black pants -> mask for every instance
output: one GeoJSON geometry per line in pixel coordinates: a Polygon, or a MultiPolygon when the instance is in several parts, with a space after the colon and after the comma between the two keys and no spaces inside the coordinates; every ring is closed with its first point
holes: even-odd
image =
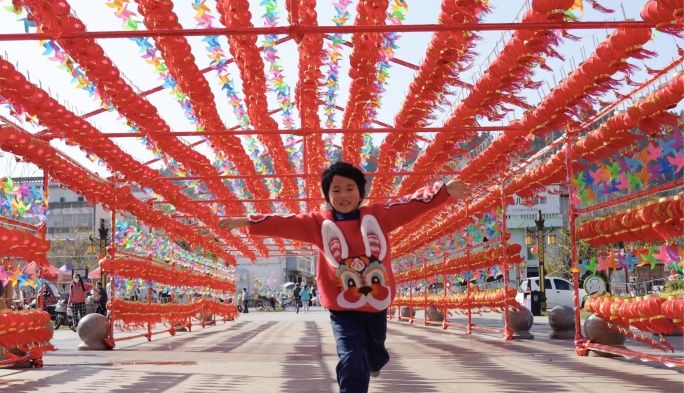
{"type": "Polygon", "coordinates": [[[243,303],[243,313],[248,313],[248,302],[249,302],[248,300],[244,300],[243,303]]]}

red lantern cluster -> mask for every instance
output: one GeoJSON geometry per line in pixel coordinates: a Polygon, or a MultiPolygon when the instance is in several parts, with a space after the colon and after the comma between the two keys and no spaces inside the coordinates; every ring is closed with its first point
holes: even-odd
{"type": "Polygon", "coordinates": [[[161,304],[150,304],[114,299],[108,303],[108,307],[113,310],[113,321],[120,320],[128,327],[139,326],[146,324],[166,323],[172,326],[179,325],[185,325],[187,321],[199,314],[205,314],[210,313],[223,316],[229,319],[237,317],[237,310],[234,305],[226,304],[222,304],[207,300],[203,300],[188,304],[175,304],[171,303],[161,304]]]}
{"type": "MultiPolygon", "coordinates": [[[[445,274],[451,275],[476,270],[490,268],[494,266],[501,265],[504,261],[504,250],[502,246],[498,246],[446,260],[446,267],[444,261],[403,272],[395,274],[395,283],[401,283],[410,282],[424,279],[425,276],[431,277],[436,275],[445,274]]],[[[520,252],[522,248],[519,244],[509,244],[506,249],[505,253],[508,259],[506,263],[513,264],[521,262],[520,252]]],[[[510,233],[505,235],[510,238],[510,233]]]]}
{"type": "Polygon", "coordinates": [[[684,16],[684,7],[681,1],[677,0],[650,0],[641,8],[641,16],[644,21],[655,23],[656,30],[682,38],[684,37],[684,24],[681,23],[684,16]]]}
{"type": "MultiPolygon", "coordinates": [[[[678,327],[664,317],[662,308],[667,299],[658,296],[650,295],[642,297],[630,297],[626,298],[608,295],[602,296],[592,296],[585,302],[584,309],[617,326],[620,332],[633,338],[637,338],[629,329],[630,327],[638,329],[643,333],[665,334],[669,335],[676,331],[678,327]]],[[[641,341],[664,351],[674,351],[671,345],[662,339],[657,343],[653,341],[646,340],[642,337],[641,341]]],[[[681,312],[681,302],[675,302],[682,299],[670,299],[666,306],[668,314],[678,306],[681,312]]]]}
{"type": "MultiPolygon", "coordinates": [[[[498,119],[503,111],[502,104],[516,98],[514,94],[524,88],[537,86],[530,79],[535,65],[545,66],[540,54],[557,55],[552,48],[559,43],[559,37],[550,31],[518,30],[506,44],[495,60],[491,62],[487,71],[481,76],[473,87],[469,96],[456,106],[452,114],[444,124],[445,128],[472,125],[477,115],[485,116],[491,119],[498,119]]],[[[509,159],[508,154],[524,146],[525,138],[536,125],[520,124],[521,131],[509,130],[498,138],[486,149],[461,170],[459,178],[471,182],[483,181],[489,178],[492,172],[505,166],[509,159]]],[[[440,133],[416,161],[414,167],[438,169],[453,157],[450,151],[454,145],[461,141],[468,134],[440,133]]],[[[549,20],[546,15],[530,9],[523,16],[522,23],[544,22],[549,20]]],[[[543,127],[550,129],[568,119],[563,115],[548,114],[543,120],[543,127]]],[[[404,193],[416,187],[423,180],[418,177],[408,177],[400,184],[399,193],[404,193]]],[[[549,105],[536,108],[541,114],[561,109],[549,105]]],[[[563,7],[569,2],[554,2],[554,7],[563,7]]]]}
{"type": "Polygon", "coordinates": [[[662,198],[658,201],[655,201],[620,212],[588,221],[579,226],[576,233],[579,238],[585,239],[588,243],[597,247],[620,241],[629,242],[662,242],[681,237],[684,232],[684,198],[680,195],[673,197],[662,198]]]}
{"type": "Polygon", "coordinates": [[[186,269],[172,267],[172,266],[153,263],[149,260],[134,259],[128,258],[116,258],[113,263],[111,258],[101,260],[100,265],[102,269],[108,272],[112,272],[118,276],[130,279],[140,279],[153,281],[161,285],[199,287],[203,287],[224,292],[235,293],[235,285],[229,281],[219,279],[203,274],[199,274],[186,269]]]}
{"type": "MultiPolygon", "coordinates": [[[[83,68],[88,79],[95,83],[103,100],[110,103],[142,132],[147,134],[147,140],[181,163],[192,173],[214,173],[215,169],[206,157],[196,150],[186,145],[174,137],[164,137],[163,134],[170,132],[170,128],[159,115],[155,107],[133,91],[131,87],[122,77],[117,69],[94,39],[78,40],[68,40],[62,39],[57,41],[64,50],[83,68]]],[[[77,18],[71,15],[59,16],[48,3],[41,0],[23,0],[20,2],[31,9],[31,17],[40,25],[44,32],[58,35],[62,33],[85,31],[85,25],[77,18]]],[[[178,83],[185,82],[184,87],[191,83],[199,90],[203,83],[206,87],[193,96],[204,96],[207,92],[211,94],[206,80],[200,75],[193,61],[187,61],[186,55],[191,51],[187,42],[174,45],[162,45],[161,40],[166,44],[171,41],[177,42],[178,38],[157,38],[161,51],[170,51],[176,55],[165,57],[166,63],[171,72],[185,71],[178,68],[178,64],[192,65],[195,69],[196,73],[188,72],[187,77],[193,80],[179,78],[178,83]]],[[[234,196],[220,179],[207,178],[203,181],[218,199],[235,200],[234,196]]],[[[158,2],[154,3],[162,13],[173,5],[170,1],[158,2]]],[[[235,204],[226,205],[226,211],[236,214],[243,213],[235,204]]],[[[117,161],[106,159],[107,156],[97,154],[115,169],[117,161]]],[[[211,124],[218,130],[225,129],[220,120],[211,124]]],[[[208,107],[215,108],[212,96],[207,98],[212,103],[208,107]]],[[[171,29],[179,25],[170,19],[171,29]]],[[[207,114],[195,106],[195,111],[199,114],[207,114]]],[[[189,95],[197,90],[182,90],[189,95]]],[[[64,8],[69,12],[69,6],[64,1],[64,8]]],[[[81,146],[88,146],[88,143],[77,142],[81,146]]],[[[145,2],[141,2],[141,9],[145,10],[145,2]]],[[[207,216],[210,225],[215,225],[207,216]]],[[[96,130],[89,130],[92,135],[96,130]]]]}
{"type": "Polygon", "coordinates": [[[471,287],[471,292],[467,292],[449,295],[445,297],[439,296],[430,296],[426,299],[421,296],[414,297],[402,296],[396,297],[391,306],[406,306],[416,308],[422,308],[436,305],[439,307],[445,306],[450,309],[465,310],[477,310],[499,312],[503,312],[506,305],[514,307],[518,307],[515,300],[516,288],[501,288],[497,289],[480,291],[475,287],[471,287]]]}
{"type": "MultiPolygon", "coordinates": [[[[410,85],[407,95],[394,119],[395,127],[425,127],[431,119],[431,114],[436,105],[440,104],[444,93],[448,92],[449,88],[459,83],[459,74],[466,68],[465,64],[469,62],[475,54],[473,49],[479,36],[471,32],[462,31],[446,32],[439,31],[434,33],[416,76],[410,85]]],[[[444,0],[441,4],[440,22],[444,24],[477,23],[481,20],[477,16],[490,11],[484,2],[470,2],[466,4],[457,0],[444,0]]],[[[416,135],[409,133],[389,133],[380,147],[381,154],[378,158],[378,171],[384,172],[393,170],[398,157],[402,157],[411,147],[416,140],[416,135]]],[[[393,179],[389,177],[376,177],[373,182],[370,196],[387,195],[393,186],[393,179]]],[[[445,140],[450,137],[444,132],[435,136],[445,140]]]]}
{"type": "MultiPolygon", "coordinates": [[[[368,119],[369,112],[367,106],[380,92],[380,86],[376,83],[369,82],[377,80],[377,70],[381,57],[381,47],[382,37],[381,33],[371,33],[366,32],[352,34],[352,43],[354,48],[350,56],[350,66],[349,75],[351,79],[348,98],[342,122],[343,128],[359,128],[364,126],[368,119]]],[[[359,0],[356,8],[357,14],[354,25],[385,25],[386,13],[389,4],[388,0],[359,0]]],[[[342,138],[342,157],[346,161],[358,166],[360,162],[360,152],[363,146],[363,139],[361,134],[344,134],[342,138]]]]}
{"type": "Polygon", "coordinates": [[[41,266],[49,266],[50,262],[47,258],[47,253],[50,248],[50,242],[25,231],[11,229],[0,225],[0,256],[14,258],[19,258],[28,261],[34,261],[41,266]]]}
{"type": "MultiPolygon", "coordinates": [[[[264,65],[259,49],[256,45],[257,36],[253,35],[238,36],[232,35],[227,37],[230,45],[230,52],[233,56],[241,74],[247,109],[250,120],[256,129],[269,130],[278,129],[278,123],[268,114],[268,104],[266,94],[266,79],[264,71],[264,65]]],[[[252,27],[248,0],[217,0],[217,10],[221,16],[219,21],[228,27],[252,27]]],[[[279,134],[258,134],[259,141],[265,146],[273,160],[273,166],[284,171],[291,171],[292,167],[279,134]]],[[[282,185],[280,196],[284,198],[293,198],[297,195],[299,188],[294,177],[285,177],[281,179],[282,185]]],[[[299,212],[300,208],[295,201],[284,202],[290,212],[299,212]]]]}
{"type": "MultiPolygon", "coordinates": [[[[196,64],[189,45],[185,37],[169,37],[161,36],[155,38],[156,45],[162,54],[169,72],[175,80],[179,88],[189,99],[198,122],[204,131],[224,131],[225,127],[219,116],[215,103],[215,99],[208,82],[202,74],[196,64]]],[[[143,16],[143,22],[148,29],[178,29],[183,28],[178,22],[178,17],[173,11],[173,2],[169,0],[160,1],[152,0],[138,0],[140,14],[143,16]]],[[[238,171],[243,174],[257,176],[254,166],[242,147],[240,139],[236,136],[226,133],[219,135],[212,135],[207,137],[215,149],[227,155],[235,165],[238,171]]],[[[207,178],[203,180],[217,198],[231,200],[235,198],[222,183],[220,179],[207,178]]],[[[268,199],[269,194],[263,183],[256,178],[247,178],[248,190],[258,199],[268,199]]],[[[189,167],[197,160],[207,162],[197,157],[171,155],[189,167]],[[186,164],[183,156],[189,159],[186,164]]],[[[237,204],[225,205],[227,213],[241,214],[242,210],[237,208],[237,204]]],[[[193,173],[212,173],[216,170],[205,166],[192,169],[193,173]]],[[[269,203],[265,201],[256,203],[259,209],[270,209],[269,203]]],[[[180,155],[186,152],[179,151],[180,155]]]]}
{"type": "Polygon", "coordinates": [[[671,320],[672,322],[680,332],[684,333],[684,298],[671,296],[664,302],[660,305],[661,311],[663,316],[671,320]]]}
{"type": "MultiPolygon", "coordinates": [[[[295,40],[298,44],[299,64],[299,76],[295,90],[296,104],[301,121],[301,128],[306,129],[320,129],[320,122],[318,111],[320,96],[319,88],[322,75],[321,71],[323,47],[323,36],[319,34],[307,34],[299,37],[295,32],[295,40]]],[[[306,160],[306,173],[320,173],[324,166],[325,156],[319,153],[324,152],[324,145],[320,134],[309,134],[305,136],[307,153],[306,160]]],[[[298,4],[297,20],[292,20],[292,13],[288,13],[288,20],[296,26],[317,26],[316,0],[293,0],[298,4]]],[[[309,197],[315,197],[315,187],[308,187],[309,197]]],[[[289,12],[291,0],[285,3],[289,12]]]]}
{"type": "MultiPolygon", "coordinates": [[[[4,349],[17,348],[19,351],[27,353],[34,359],[41,359],[42,353],[56,350],[49,342],[53,336],[53,332],[45,327],[50,321],[50,317],[49,313],[42,311],[28,310],[26,311],[13,311],[0,314],[0,348],[4,349]]],[[[9,351],[4,350],[4,355],[11,361],[19,356],[9,351]]]]}
{"type": "MultiPolygon", "coordinates": [[[[220,244],[209,240],[203,237],[186,225],[167,216],[155,210],[132,195],[129,187],[121,187],[115,191],[111,185],[98,178],[93,178],[83,169],[61,157],[54,148],[45,142],[37,139],[27,132],[13,128],[4,128],[0,136],[0,148],[23,157],[27,160],[49,170],[53,178],[67,185],[72,189],[87,197],[91,202],[99,202],[106,206],[111,206],[116,196],[116,208],[130,212],[153,227],[162,228],[173,237],[185,239],[191,244],[201,246],[231,264],[236,264],[235,257],[221,248],[220,244]]],[[[235,239],[234,244],[247,258],[256,258],[254,254],[240,239],[235,239]]],[[[226,235],[227,239],[233,235],[226,235]]]]}

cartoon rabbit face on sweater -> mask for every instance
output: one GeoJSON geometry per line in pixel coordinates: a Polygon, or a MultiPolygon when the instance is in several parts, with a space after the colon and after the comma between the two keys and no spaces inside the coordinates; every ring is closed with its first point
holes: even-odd
{"type": "Polygon", "coordinates": [[[386,309],[391,304],[391,297],[389,279],[382,261],[387,251],[387,245],[384,236],[376,219],[371,215],[365,215],[361,222],[361,229],[365,250],[365,255],[355,256],[350,257],[347,243],[340,229],[330,220],[323,221],[322,230],[324,249],[327,261],[335,268],[339,292],[337,302],[339,306],[349,309],[357,309],[370,307],[378,311],[386,309]]]}

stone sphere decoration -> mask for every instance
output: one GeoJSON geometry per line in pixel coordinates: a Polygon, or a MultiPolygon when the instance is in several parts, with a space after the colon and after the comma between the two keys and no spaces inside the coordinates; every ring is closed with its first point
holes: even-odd
{"type": "Polygon", "coordinates": [[[407,318],[407,319],[411,316],[415,317],[415,315],[416,313],[414,309],[411,313],[410,307],[404,306],[401,308],[400,315],[403,318],[407,318]]]}
{"type": "Polygon", "coordinates": [[[79,321],[77,328],[77,332],[80,338],[83,342],[78,346],[78,350],[100,350],[109,349],[110,347],[105,344],[104,340],[108,337],[109,331],[109,322],[106,317],[98,313],[92,313],[87,315],[79,321]]]}
{"type": "Polygon", "coordinates": [[[548,318],[549,324],[553,331],[549,337],[552,339],[574,339],[575,333],[575,318],[574,308],[567,306],[556,306],[550,311],[548,318]]]}
{"type": "Polygon", "coordinates": [[[444,318],[444,317],[443,313],[441,313],[437,306],[432,305],[428,308],[426,312],[427,318],[429,321],[438,322],[443,322],[444,318]]]}
{"type": "MultiPolygon", "coordinates": [[[[532,313],[528,308],[519,305],[517,309],[513,308],[509,308],[509,326],[514,332],[512,339],[534,339],[534,335],[529,332],[533,324],[534,319],[532,313]]],[[[502,320],[506,316],[502,314],[502,320]]]]}
{"type": "Polygon", "coordinates": [[[50,331],[50,340],[52,339],[54,335],[55,327],[53,321],[50,321],[46,324],[45,328],[50,331]]]}
{"type": "MultiPolygon", "coordinates": [[[[594,343],[613,346],[620,348],[626,349],[625,344],[627,338],[619,332],[608,327],[608,322],[592,313],[586,319],[584,323],[584,333],[589,340],[594,343]]],[[[612,354],[590,350],[589,354],[592,356],[605,357],[619,357],[619,355],[612,354]]]]}

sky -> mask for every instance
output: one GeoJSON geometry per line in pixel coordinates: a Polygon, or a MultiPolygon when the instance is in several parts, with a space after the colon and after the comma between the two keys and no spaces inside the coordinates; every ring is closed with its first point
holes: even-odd
{"type": "MultiPolygon", "coordinates": [[[[24,41],[18,42],[0,41],[0,53],[17,65],[19,70],[61,102],[78,113],[87,113],[100,107],[86,91],[76,88],[76,84],[65,70],[60,70],[58,62],[51,60],[38,41],[24,41]]],[[[566,60],[549,59],[548,64],[555,72],[539,70],[534,79],[546,81],[539,90],[521,92],[528,103],[534,106],[578,63],[588,56],[611,30],[573,30],[573,34],[582,38],[577,42],[566,40],[558,49],[566,60]]],[[[98,39],[99,43],[113,62],[138,91],[144,91],[162,84],[153,67],[141,59],[138,46],[129,39],[98,39]]],[[[392,124],[416,71],[394,64],[390,70],[390,82],[383,96],[377,119],[392,124]]],[[[117,18],[107,1],[81,0],[68,0],[69,4],[90,31],[121,30],[121,20],[117,18]]],[[[511,36],[511,32],[483,32],[476,48],[479,55],[470,70],[461,75],[464,82],[473,83],[511,36]]],[[[658,53],[656,58],[642,61],[631,59],[630,63],[659,70],[677,57],[676,43],[684,47],[684,42],[665,34],[656,34],[646,48],[658,53]]],[[[149,101],[157,107],[160,115],[174,131],[190,131],[194,129],[167,90],[148,96],[149,101]]],[[[576,11],[583,21],[640,19],[639,10],[645,0],[626,0],[622,2],[603,0],[602,5],[614,7],[616,12],[608,15],[599,13],[586,6],[584,15],[576,11]]],[[[405,33],[397,42],[396,58],[419,65],[432,35],[428,33],[405,33]]],[[[490,0],[492,12],[484,17],[484,22],[515,22],[528,7],[528,1],[490,0]]],[[[409,0],[405,24],[425,24],[437,22],[440,0],[409,0]]],[[[293,89],[297,81],[297,55],[295,42],[290,41],[277,47],[287,84],[293,89]]],[[[228,128],[238,124],[214,73],[205,74],[213,91],[220,116],[228,128]]],[[[39,175],[41,171],[33,166],[15,165],[12,155],[0,152],[0,177],[11,176],[39,175]]],[[[12,4],[10,0],[1,0],[0,5],[0,34],[24,33],[24,21],[17,21],[17,16],[3,8],[12,4]]],[[[116,113],[109,112],[89,118],[90,122],[104,133],[129,131],[116,113]]],[[[51,141],[52,145],[89,169],[103,176],[109,175],[106,169],[91,162],[79,148],[65,145],[62,141],[51,141]]],[[[114,141],[141,163],[155,157],[133,138],[121,138],[114,141]]],[[[174,1],[174,10],[184,28],[195,28],[197,24],[193,18],[192,0],[174,1]]],[[[339,82],[341,88],[337,104],[345,107],[350,81],[348,74],[350,49],[345,47],[339,82]]],[[[210,62],[201,37],[187,37],[200,69],[207,67],[210,62]]],[[[332,25],[335,13],[332,1],[318,1],[317,9],[319,25],[332,25]]],[[[255,26],[264,26],[262,1],[250,1],[252,21],[255,26]]],[[[480,121],[480,125],[507,125],[509,121],[522,116],[521,108],[514,108],[507,118],[496,122],[480,121]]],[[[467,92],[455,87],[448,101],[453,105],[457,104],[467,92]]],[[[229,69],[242,98],[239,71],[233,63],[229,69]]],[[[448,115],[449,107],[444,107],[431,126],[440,126],[448,115]]],[[[279,0],[280,18],[278,25],[287,25],[284,0],[279,0]]],[[[12,119],[31,132],[37,132],[41,128],[30,123],[12,119]]],[[[214,0],[205,2],[213,15],[218,17],[214,0]]],[[[632,79],[639,82],[649,77],[642,71],[636,73],[632,79]]],[[[200,145],[199,151],[211,158],[214,154],[204,145],[200,145]]],[[[354,2],[348,8],[352,22],[356,14],[354,2]]],[[[271,109],[276,107],[275,94],[271,93],[269,103],[271,109]]],[[[374,134],[374,145],[382,142],[383,134],[374,134]]],[[[227,39],[221,36],[220,41],[224,50],[228,51],[227,39]]],[[[7,117],[10,111],[2,106],[0,114],[7,117]]],[[[189,142],[198,141],[198,137],[182,138],[189,142]]],[[[339,111],[337,117],[338,127],[343,115],[339,111]]],[[[280,115],[276,114],[272,116],[282,125],[280,115]]],[[[621,93],[629,92],[629,87],[622,87],[621,93]]],[[[214,27],[223,27],[216,19],[214,27]]],[[[132,3],[129,8],[136,10],[136,4],[132,3]]],[[[160,168],[160,161],[151,167],[160,168]]],[[[601,99],[609,102],[610,95],[601,99]]],[[[298,119],[296,108],[293,118],[298,119]]],[[[675,110],[682,110],[682,104],[675,110]]]]}

